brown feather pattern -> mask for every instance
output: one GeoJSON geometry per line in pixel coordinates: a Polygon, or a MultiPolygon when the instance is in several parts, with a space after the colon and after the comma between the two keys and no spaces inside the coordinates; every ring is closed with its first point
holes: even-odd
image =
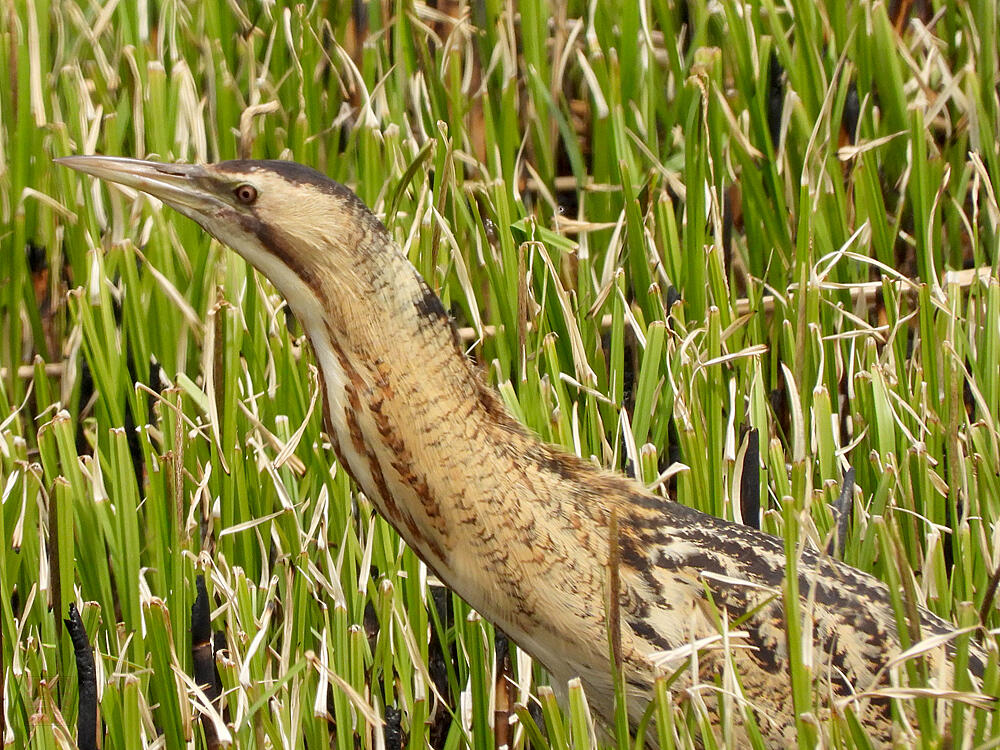
{"type": "MultiPolygon", "coordinates": [[[[207,194],[205,209],[179,208],[269,276],[300,319],[314,347],[322,375],[330,437],[342,465],[417,554],[447,584],[548,668],[558,683],[579,676],[594,708],[607,719],[614,714],[605,607],[610,515],[617,519],[621,648],[634,721],[642,715],[659,673],[680,670],[672,691],[679,701],[700,697],[720,731],[721,701],[732,700],[753,710],[768,747],[784,747],[795,740],[782,591],[787,564],[782,540],[652,495],[636,483],[546,445],[515,421],[464,355],[442,305],[378,221],[349,190],[304,167],[276,162],[232,162],[191,169],[193,188],[207,194]],[[253,206],[239,206],[230,198],[233,184],[251,183],[259,196],[253,206]],[[730,629],[726,639],[717,638],[725,622],[730,629]]],[[[870,575],[806,548],[797,560],[800,609],[807,620],[819,718],[834,708],[837,699],[887,686],[890,677],[883,666],[901,650],[886,586],[870,575]]],[[[893,741],[889,701],[868,697],[851,704],[877,744],[893,741]]],[[[925,636],[951,633],[952,625],[920,607],[920,632],[925,636]]],[[[941,648],[936,669],[941,688],[951,684],[948,648],[941,648]]],[[[70,165],[113,180],[97,163],[77,159],[70,165]]],[[[985,654],[974,647],[971,669],[981,673],[985,654]]],[[[116,179],[156,194],[157,184],[116,179]]],[[[735,743],[744,735],[737,710],[735,743]]]]}

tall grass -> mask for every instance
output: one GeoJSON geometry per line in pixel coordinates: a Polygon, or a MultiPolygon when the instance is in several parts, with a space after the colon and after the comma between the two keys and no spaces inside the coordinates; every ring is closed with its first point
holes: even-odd
{"type": "MultiPolygon", "coordinates": [[[[187,161],[241,157],[296,158],[351,186],[376,211],[462,327],[469,349],[515,414],[545,439],[625,471],[708,513],[743,521],[740,467],[749,428],[759,433],[760,525],[785,538],[791,561],[804,545],[826,548],[844,470],[857,475],[843,559],[892,583],[901,614],[919,602],[956,624],[981,627],[960,637],[959,666],[973,637],[992,654],[982,693],[1000,693],[995,585],[1000,559],[1000,237],[996,4],[990,0],[911,7],[893,18],[884,3],[721,2],[481,3],[98,3],[22,0],[0,12],[0,434],[3,745],[72,748],[78,710],[76,661],[64,619],[75,602],[95,652],[103,748],[206,746],[205,714],[222,744],[283,747],[577,747],[629,743],[594,730],[582,691],[571,686],[564,714],[536,667],[460,601],[441,588],[352,485],[324,439],[315,370],[300,328],[267,281],[185,219],[51,165],[53,156],[90,152],[187,161]],[[198,574],[206,578],[212,628],[225,634],[215,661],[224,697],[216,709],[192,679],[192,613],[198,574]]],[[[988,747],[1000,731],[992,712],[958,701],[918,697],[899,718],[903,741],[923,747],[988,747]]],[[[866,746],[851,709],[816,722],[810,664],[792,660],[802,746],[866,746]]],[[[696,697],[684,700],[664,681],[655,729],[663,747],[715,746],[696,697]]],[[[791,605],[791,653],[804,635],[791,605]]]]}

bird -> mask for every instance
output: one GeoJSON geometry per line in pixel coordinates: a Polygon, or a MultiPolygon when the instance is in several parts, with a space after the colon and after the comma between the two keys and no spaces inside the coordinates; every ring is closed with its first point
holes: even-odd
{"type": "MultiPolygon", "coordinates": [[[[787,563],[784,540],[749,527],[720,519],[650,492],[638,482],[547,444],[516,420],[464,351],[449,313],[379,220],[350,189],[307,166],[284,160],[238,160],[196,165],[104,156],[70,156],[55,160],[65,167],[149,194],[201,225],[213,237],[239,254],[274,284],[300,323],[315,354],[325,406],[325,427],[339,463],[382,515],[439,579],[546,668],[556,686],[578,678],[594,711],[608,723],[615,719],[615,674],[619,672],[633,726],[640,722],[663,673],[675,676],[670,688],[677,701],[700,698],[714,733],[733,726],[738,746],[747,742],[751,714],[766,747],[783,748],[796,741],[798,716],[793,699],[783,591],[787,563]]],[[[818,550],[801,548],[795,556],[799,601],[816,703],[814,720],[849,705],[874,742],[888,745],[897,735],[887,692],[893,665],[904,649],[886,584],[818,550]]],[[[908,629],[941,642],[934,672],[945,687],[952,683],[953,625],[920,606],[908,629]]],[[[969,648],[969,680],[982,676],[987,653],[974,642],[969,648]]]]}

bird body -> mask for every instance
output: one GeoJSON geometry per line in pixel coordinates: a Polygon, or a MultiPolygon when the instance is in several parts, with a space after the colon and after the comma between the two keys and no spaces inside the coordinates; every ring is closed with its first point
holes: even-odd
{"type": "MultiPolygon", "coordinates": [[[[417,555],[451,588],[545,666],[558,683],[579,676],[592,706],[608,720],[614,715],[614,698],[608,644],[609,565],[616,566],[622,661],[633,722],[644,714],[657,674],[679,670],[678,695],[699,684],[714,686],[700,693],[718,723],[726,689],[738,705],[753,709],[767,746],[784,747],[796,737],[781,594],[787,560],[781,539],[698,512],[650,493],[640,485],[541,442],[511,417],[460,347],[445,309],[378,221],[352,192],[314,171],[289,162],[236,161],[204,166],[170,165],[104,157],[72,157],[61,161],[74,169],[149,192],[186,214],[257,267],[286,298],[313,346],[321,374],[329,436],[342,465],[417,555]],[[715,678],[728,671],[740,677],[715,690],[715,678]],[[675,657],[657,665],[657,653],[675,657]],[[728,641],[718,638],[729,623],[728,641]]],[[[821,705],[886,686],[886,663],[901,651],[886,586],[873,577],[828,557],[803,549],[797,562],[802,608],[815,649],[809,655],[821,705]]],[[[876,741],[890,741],[892,724],[887,699],[859,697],[851,705],[876,741]]],[[[952,626],[921,608],[922,635],[948,635],[952,626]]],[[[941,679],[950,680],[945,659],[941,679]]]]}

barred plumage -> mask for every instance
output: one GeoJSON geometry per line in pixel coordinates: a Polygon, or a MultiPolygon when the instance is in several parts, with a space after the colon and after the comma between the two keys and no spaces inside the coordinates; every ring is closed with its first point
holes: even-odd
{"type": "MultiPolygon", "coordinates": [[[[610,720],[614,705],[607,646],[606,603],[611,515],[617,519],[622,654],[634,721],[642,715],[657,674],[680,668],[679,699],[696,683],[718,722],[720,701],[752,707],[768,746],[785,747],[795,735],[781,594],[786,562],[781,540],[654,496],[632,480],[602,470],[539,441],[511,417],[462,352],[443,307],[374,216],[349,190],[302,166],[286,162],[241,161],[202,166],[168,165],[104,157],[71,157],[61,162],[78,170],[151,193],[193,219],[263,272],[287,299],[313,345],[322,374],[329,435],[343,466],[412,548],[443,581],[547,667],[558,682],[580,676],[593,706],[610,720]],[[726,640],[716,638],[728,621],[726,640]],[[717,690],[716,677],[728,674],[717,690]]],[[[891,741],[892,725],[887,698],[870,693],[888,685],[887,663],[901,652],[886,587],[876,579],[828,557],[804,549],[798,562],[801,607],[814,631],[812,660],[822,709],[847,698],[877,742],[891,741]]],[[[953,627],[928,611],[919,610],[923,636],[948,635],[953,627]]],[[[951,682],[946,645],[937,650],[940,685],[951,682]]],[[[971,669],[982,671],[984,654],[974,648],[971,669]]]]}

